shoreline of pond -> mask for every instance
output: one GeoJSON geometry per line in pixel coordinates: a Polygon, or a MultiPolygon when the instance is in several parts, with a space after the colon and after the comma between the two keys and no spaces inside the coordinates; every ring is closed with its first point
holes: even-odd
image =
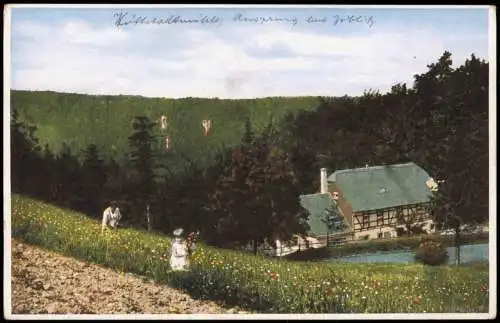
{"type": "MultiPolygon", "coordinates": [[[[416,262],[413,250],[408,250],[406,251],[386,251],[371,253],[365,253],[356,255],[322,259],[321,262],[334,262],[357,263],[404,263],[408,264],[416,262]]],[[[461,246],[461,259],[460,263],[464,264],[476,262],[489,262],[488,243],[477,243],[475,244],[465,244],[461,246]]],[[[455,247],[447,247],[448,257],[444,265],[451,265],[455,263],[456,259],[455,247]]]]}
{"type": "MultiPolygon", "coordinates": [[[[438,236],[434,235],[430,236],[405,237],[400,237],[396,238],[379,240],[357,241],[334,247],[326,247],[315,249],[309,249],[285,256],[286,259],[292,261],[323,261],[327,259],[356,256],[364,254],[382,252],[410,252],[416,249],[422,240],[430,238],[443,244],[446,248],[455,246],[454,236],[438,236]]],[[[489,243],[489,232],[475,234],[465,234],[460,237],[460,245],[486,244],[489,243]]]]}

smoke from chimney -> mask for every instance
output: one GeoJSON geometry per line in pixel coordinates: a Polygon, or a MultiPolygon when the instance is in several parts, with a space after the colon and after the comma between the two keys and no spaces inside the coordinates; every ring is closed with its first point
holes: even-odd
{"type": "Polygon", "coordinates": [[[327,174],[327,169],[325,168],[321,168],[320,173],[320,178],[321,182],[320,187],[320,193],[323,194],[328,193],[328,189],[327,174]]]}

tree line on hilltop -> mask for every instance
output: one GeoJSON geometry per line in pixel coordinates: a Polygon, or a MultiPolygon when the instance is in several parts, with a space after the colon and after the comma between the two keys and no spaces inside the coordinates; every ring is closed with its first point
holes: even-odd
{"type": "Polygon", "coordinates": [[[257,131],[266,125],[271,111],[277,121],[287,113],[315,107],[318,101],[317,97],[285,97],[236,100],[226,100],[203,98],[182,98],[178,99],[138,97],[134,96],[86,95],[80,94],[34,91],[16,91],[11,91],[11,108],[18,111],[20,121],[37,125],[37,137],[41,146],[47,145],[53,153],[60,154],[66,145],[82,160],[81,153],[91,144],[96,144],[104,158],[112,157],[119,163],[125,162],[129,146],[128,138],[133,120],[135,116],[144,116],[160,124],[155,129],[155,148],[163,148],[163,154],[158,158],[159,162],[175,172],[183,171],[185,163],[192,162],[201,167],[210,165],[221,146],[233,146],[239,143],[243,135],[245,118],[249,118],[257,131]],[[203,120],[211,120],[211,125],[208,135],[204,135],[203,120]],[[166,137],[169,137],[169,149],[165,148],[166,137]],[[163,122],[166,127],[160,127],[163,122]]]}
{"type": "Polygon", "coordinates": [[[488,76],[488,63],[472,55],[462,66],[452,68],[451,53],[445,52],[424,74],[416,75],[413,87],[396,83],[388,93],[369,91],[358,97],[320,98],[317,109],[290,113],[278,122],[271,119],[263,130],[256,133],[251,121],[247,116],[241,142],[237,145],[220,148],[209,166],[188,162],[182,165],[183,171],[179,172],[161,162],[161,152],[155,143],[157,124],[147,116],[139,115],[134,118],[127,141],[128,149],[122,162],[108,157],[93,143],[83,150],[83,159],[79,160],[68,145],[64,145],[60,153],[54,154],[46,144],[43,148],[36,137],[36,126],[20,121],[15,108],[11,115],[11,180],[13,193],[29,195],[52,203],[81,211],[99,220],[102,210],[110,200],[119,200],[125,225],[147,228],[145,209],[150,206],[152,229],[168,234],[176,227],[199,231],[207,243],[223,246],[233,243],[262,242],[267,238],[287,238],[296,233],[304,233],[307,229],[307,214],[299,205],[299,194],[317,193],[319,185],[319,168],[326,167],[330,172],[339,169],[399,163],[412,161],[421,166],[435,179],[443,180],[433,199],[433,213],[439,222],[453,228],[462,223],[481,223],[488,219],[489,185],[488,76]]]}

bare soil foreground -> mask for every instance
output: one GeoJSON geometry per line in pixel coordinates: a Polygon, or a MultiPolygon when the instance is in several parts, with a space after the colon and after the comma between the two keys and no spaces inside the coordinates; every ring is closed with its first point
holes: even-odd
{"type": "Polygon", "coordinates": [[[195,300],[185,293],[167,286],[161,285],[132,274],[123,274],[101,266],[90,264],[36,247],[22,243],[12,238],[12,314],[129,314],[133,313],[150,314],[213,314],[246,313],[236,308],[227,308],[210,301],[195,300]]]}

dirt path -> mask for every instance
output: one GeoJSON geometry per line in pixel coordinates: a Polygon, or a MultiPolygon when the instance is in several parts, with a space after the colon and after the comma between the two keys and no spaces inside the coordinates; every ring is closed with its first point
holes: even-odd
{"type": "Polygon", "coordinates": [[[76,314],[129,314],[133,313],[150,314],[209,314],[246,313],[235,308],[224,308],[213,302],[192,299],[189,295],[169,287],[155,284],[140,277],[130,274],[121,274],[113,270],[96,265],[90,265],[85,262],[59,255],[43,249],[22,243],[12,238],[12,314],[34,314],[53,313],[76,314]]]}

